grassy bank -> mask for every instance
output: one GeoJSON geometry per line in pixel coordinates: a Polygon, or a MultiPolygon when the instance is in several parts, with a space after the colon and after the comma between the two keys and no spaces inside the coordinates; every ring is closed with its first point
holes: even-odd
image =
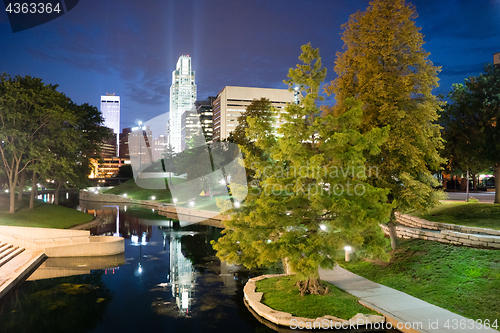
{"type": "MultiPolygon", "coordinates": [[[[194,195],[193,189],[188,187],[176,187],[174,191],[173,195],[168,188],[159,190],[152,189],[148,189],[138,186],[132,178],[131,180],[109,189],[102,190],[101,193],[108,194],[122,195],[127,194],[127,198],[131,198],[137,200],[151,200],[154,195],[156,201],[168,203],[171,203],[174,196],[177,200],[177,204],[183,207],[188,207],[187,203],[190,199],[194,201],[194,209],[213,211],[220,211],[216,204],[216,198],[229,199],[229,196],[215,196],[211,198],[207,196],[194,195]]],[[[147,187],[154,187],[154,185],[158,183],[158,179],[147,179],[142,180],[147,187]]]]}
{"type": "Polygon", "coordinates": [[[256,291],[265,293],[264,294],[261,302],[275,310],[286,312],[298,317],[304,317],[314,319],[325,315],[329,315],[344,319],[350,319],[358,313],[371,314],[377,314],[379,313],[365,307],[358,303],[358,298],[343,291],[332,284],[328,284],[330,292],[326,295],[309,295],[301,296],[298,287],[294,287],[296,281],[294,276],[283,276],[257,281],[256,291]]]}
{"type": "Polygon", "coordinates": [[[0,225],[31,227],[56,228],[66,229],[76,225],[88,222],[92,220],[93,216],[76,210],[60,206],[49,204],[36,200],[33,211],[29,209],[29,199],[24,197],[22,202],[18,202],[16,197],[16,214],[9,214],[9,197],[6,195],[0,195],[0,225]]]}
{"type": "Polygon", "coordinates": [[[435,305],[471,319],[488,319],[492,322],[500,317],[500,309],[498,305],[498,295],[500,295],[500,250],[480,249],[448,245],[435,242],[419,240],[403,241],[389,263],[360,261],[347,263],[341,263],[341,266],[354,273],[373,281],[404,292],[435,305]]]}
{"type": "Polygon", "coordinates": [[[477,227],[500,230],[500,205],[485,203],[468,203],[464,202],[442,201],[440,205],[426,213],[416,212],[410,214],[430,221],[477,227]]]}

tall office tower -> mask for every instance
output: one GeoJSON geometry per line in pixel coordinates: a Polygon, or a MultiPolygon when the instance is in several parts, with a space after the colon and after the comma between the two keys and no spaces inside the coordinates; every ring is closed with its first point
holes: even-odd
{"type": "Polygon", "coordinates": [[[181,152],[181,120],[182,114],[186,111],[191,110],[196,100],[196,95],[195,72],[191,70],[191,57],[182,55],[178,60],[176,68],[172,73],[172,85],[170,89],[170,111],[169,115],[170,121],[169,142],[172,146],[175,152],[181,152]]]}
{"type": "Polygon", "coordinates": [[[204,101],[197,101],[195,104],[196,108],[203,131],[205,138],[206,142],[212,142],[213,138],[213,103],[217,97],[208,97],[208,100],[204,101]]]}
{"type": "MultiPolygon", "coordinates": [[[[120,97],[114,94],[106,94],[105,96],[101,96],[101,105],[100,110],[103,115],[104,119],[104,126],[109,128],[113,130],[113,132],[116,136],[116,142],[119,143],[120,125],[120,97]]],[[[117,150],[116,156],[119,156],[119,144],[117,144],[117,150]]]]}
{"type": "Polygon", "coordinates": [[[500,52],[493,54],[493,62],[494,66],[500,69],[500,52]]]}
{"type": "MultiPolygon", "coordinates": [[[[286,89],[257,88],[249,87],[226,86],[217,96],[213,103],[213,141],[220,141],[227,138],[230,132],[234,130],[238,124],[237,117],[244,112],[249,104],[256,99],[266,98],[270,100],[272,106],[278,109],[278,112],[283,111],[287,103],[294,103],[294,93],[286,89]]],[[[276,121],[275,127],[277,128],[280,124],[276,121]]]]}

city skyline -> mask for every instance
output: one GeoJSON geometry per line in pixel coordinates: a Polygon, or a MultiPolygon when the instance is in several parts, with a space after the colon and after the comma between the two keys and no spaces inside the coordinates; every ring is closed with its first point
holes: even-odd
{"type": "MultiPolygon", "coordinates": [[[[326,83],[335,78],[334,65],[336,51],[342,51],[341,26],[349,20],[349,16],[359,10],[364,11],[369,1],[317,1],[305,3],[301,1],[260,1],[244,2],[215,0],[209,3],[197,0],[178,2],[152,2],[146,7],[137,2],[111,0],[103,4],[94,0],[89,0],[81,3],[65,15],[40,26],[17,33],[12,33],[5,10],[0,16],[0,71],[12,75],[28,75],[42,78],[45,83],[58,84],[58,89],[78,104],[87,103],[97,106],[102,92],[114,92],[121,97],[121,128],[137,126],[136,122],[155,118],[169,110],[170,75],[180,55],[189,54],[197,72],[198,98],[202,100],[215,95],[226,86],[238,86],[272,88],[287,88],[284,83],[288,70],[297,64],[301,45],[308,43],[319,48],[324,65],[328,70],[326,83]],[[111,9],[116,14],[108,16],[111,9]]],[[[429,59],[436,65],[442,67],[440,86],[434,92],[445,95],[450,91],[452,83],[461,83],[467,76],[480,74],[484,64],[493,61],[493,54],[500,51],[500,2],[483,0],[477,2],[412,0],[419,16],[415,20],[424,35],[425,48],[430,54],[429,59]]],[[[334,104],[334,97],[326,97],[325,104],[334,104]]]]}

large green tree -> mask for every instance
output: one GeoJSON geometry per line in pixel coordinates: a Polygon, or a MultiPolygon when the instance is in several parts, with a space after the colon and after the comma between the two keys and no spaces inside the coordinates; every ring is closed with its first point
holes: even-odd
{"type": "Polygon", "coordinates": [[[500,127],[498,123],[500,116],[500,69],[490,64],[485,67],[485,73],[465,80],[464,84],[454,84],[448,97],[454,102],[447,106],[443,115],[444,136],[448,142],[446,151],[450,159],[464,170],[471,167],[481,171],[493,165],[495,177],[495,203],[500,203],[500,127]]]}
{"type": "MultiPolygon", "coordinates": [[[[322,67],[318,49],[314,49],[309,45],[304,45],[299,59],[303,62],[289,72],[288,87],[299,86],[304,97],[299,104],[288,104],[284,112],[279,114],[283,123],[277,131],[274,127],[274,117],[248,117],[247,135],[256,147],[269,155],[269,159],[263,160],[257,157],[252,165],[257,182],[252,186],[242,208],[236,210],[229,221],[225,222],[224,236],[213,244],[220,259],[250,267],[268,265],[283,259],[290,270],[296,274],[301,293],[321,294],[325,291],[319,279],[319,267],[331,268],[345,245],[353,246],[360,254],[384,256],[384,236],[378,224],[388,218],[390,207],[386,202],[386,191],[374,187],[366,183],[365,154],[377,154],[379,145],[385,140],[387,129],[376,128],[363,134],[359,132],[362,111],[359,104],[353,100],[348,101],[349,109],[339,117],[331,115],[319,116],[319,88],[327,72],[322,67]]],[[[252,159],[251,152],[246,158],[252,159]]]]}
{"type": "Polygon", "coordinates": [[[438,203],[440,194],[432,188],[438,183],[433,174],[444,161],[438,154],[443,145],[439,126],[436,122],[442,104],[431,91],[438,86],[438,68],[428,59],[429,53],[423,49],[423,36],[414,21],[417,16],[415,7],[402,0],[376,0],[371,2],[366,11],[353,14],[347,23],[342,26],[344,30],[342,37],[345,51],[337,54],[335,70],[338,76],[325,90],[329,93],[334,93],[338,104],[333,109],[334,114],[341,114],[349,110],[349,106],[345,102],[347,97],[354,97],[363,103],[362,132],[385,126],[390,126],[389,138],[383,146],[381,154],[370,158],[371,165],[378,168],[378,176],[372,178],[372,184],[378,187],[389,189],[388,202],[394,205],[392,217],[389,223],[393,249],[398,245],[395,229],[395,211],[403,212],[414,209],[427,209],[438,203]]]}
{"type": "Polygon", "coordinates": [[[18,181],[19,174],[40,157],[46,154],[51,138],[44,134],[48,128],[54,127],[54,124],[60,123],[64,118],[64,109],[60,107],[60,102],[65,96],[56,90],[57,86],[44,84],[41,79],[28,76],[23,77],[19,76],[13,78],[3,73],[0,77],[0,153],[4,171],[7,176],[10,193],[10,213],[15,213],[15,188],[18,181]]]}

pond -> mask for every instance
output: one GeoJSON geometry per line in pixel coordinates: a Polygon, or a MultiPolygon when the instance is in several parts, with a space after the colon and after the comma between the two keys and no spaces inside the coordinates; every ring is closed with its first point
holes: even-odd
{"type": "MultiPolygon", "coordinates": [[[[210,223],[189,223],[179,216],[179,220],[159,215],[154,210],[133,206],[82,202],[78,209],[102,218],[102,223],[92,228],[90,233],[98,235],[120,235],[125,238],[125,253],[117,256],[88,258],[49,258],[18,288],[5,298],[0,306],[0,332],[32,333],[39,332],[260,332],[291,331],[257,319],[246,307],[243,300],[243,287],[249,277],[270,273],[282,273],[282,267],[252,270],[219,261],[209,241],[219,239],[221,230],[210,223]]],[[[61,203],[70,206],[78,204],[71,195],[62,194],[61,203]]],[[[386,332],[398,332],[393,329],[386,332]]]]}

